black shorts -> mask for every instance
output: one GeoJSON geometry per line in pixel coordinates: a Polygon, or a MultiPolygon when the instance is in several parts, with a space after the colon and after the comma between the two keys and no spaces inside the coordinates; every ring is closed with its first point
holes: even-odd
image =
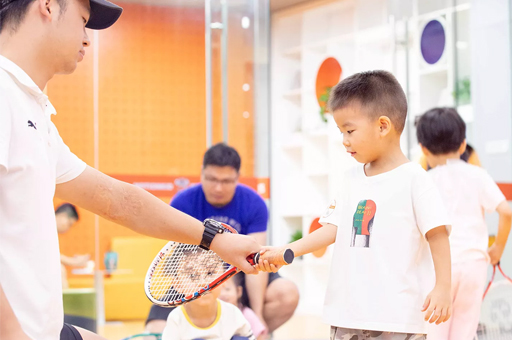
{"type": "MultiPolygon", "coordinates": [[[[241,283],[243,290],[241,301],[242,305],[251,308],[249,298],[247,292],[245,281],[245,275],[242,271],[241,273],[237,275],[242,275],[241,282],[241,283]]],[[[267,287],[274,281],[277,279],[281,278],[280,274],[278,273],[269,273],[267,287]]]]}
{"type": "MultiPolygon", "coordinates": [[[[166,308],[155,305],[152,305],[148,316],[146,320],[146,325],[149,321],[156,320],[167,320],[169,313],[176,307],[166,308]]],[[[241,280],[243,291],[241,301],[244,306],[250,307],[250,303],[248,297],[245,285],[245,273],[241,273],[237,275],[243,275],[241,280]]],[[[278,273],[269,273],[268,286],[275,280],[281,277],[278,273]]]]}
{"type": "Polygon", "coordinates": [[[65,323],[61,331],[60,338],[60,340],[83,340],[83,339],[77,329],[73,326],[65,323]]]}

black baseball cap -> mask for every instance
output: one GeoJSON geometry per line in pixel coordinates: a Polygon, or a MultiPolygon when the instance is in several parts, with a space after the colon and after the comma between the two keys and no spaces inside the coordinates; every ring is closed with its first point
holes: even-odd
{"type": "Polygon", "coordinates": [[[116,22],[120,16],[123,10],[120,6],[114,4],[106,0],[90,0],[90,8],[91,8],[89,21],[87,22],[86,27],[92,29],[99,30],[108,28],[116,22]]]}
{"type": "MultiPolygon", "coordinates": [[[[120,16],[123,10],[121,7],[114,4],[106,0],[90,0],[90,16],[89,20],[86,25],[87,28],[98,30],[108,28],[116,22],[120,16]]],[[[17,0],[0,0],[0,11],[8,5],[17,0]]]]}

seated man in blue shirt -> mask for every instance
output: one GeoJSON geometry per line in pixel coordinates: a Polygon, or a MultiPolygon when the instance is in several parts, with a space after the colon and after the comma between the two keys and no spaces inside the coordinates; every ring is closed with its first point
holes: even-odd
{"type": "MultiPolygon", "coordinates": [[[[193,186],[178,193],[171,202],[171,206],[201,221],[207,218],[211,218],[229,224],[241,234],[250,235],[260,244],[266,244],[266,234],[268,218],[268,211],[265,202],[253,189],[238,183],[241,160],[239,154],[235,149],[220,142],[208,149],[204,156],[201,180],[201,184],[193,186]]],[[[270,333],[287,321],[293,314],[297,306],[299,298],[298,290],[295,284],[276,273],[262,273],[255,275],[244,276],[242,303],[251,308],[266,325],[270,333]]],[[[166,319],[172,308],[164,308],[153,305],[146,322],[146,331],[153,333],[161,333],[165,327],[166,319]]]]}

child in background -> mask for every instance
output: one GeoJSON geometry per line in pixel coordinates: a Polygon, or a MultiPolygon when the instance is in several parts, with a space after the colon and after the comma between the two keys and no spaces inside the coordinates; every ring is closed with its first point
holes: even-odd
{"type": "Polygon", "coordinates": [[[221,300],[232,304],[238,307],[242,312],[244,316],[249,323],[252,329],[253,333],[257,340],[263,340],[267,338],[267,330],[261,321],[254,312],[249,307],[242,305],[241,300],[242,294],[241,275],[237,274],[226,282],[222,284],[221,291],[219,298],[221,300]]]}
{"type": "MultiPolygon", "coordinates": [[[[340,195],[331,204],[320,220],[323,227],[287,246],[300,256],[335,243],[330,276],[324,307],[324,320],[331,325],[331,340],[359,339],[386,340],[426,340],[427,322],[439,324],[449,319],[451,306],[451,265],[448,235],[449,229],[446,212],[437,188],[419,164],[411,163],[400,149],[400,137],[406,122],[407,106],[405,94],[394,76],[385,71],[371,71],[356,74],[344,79],[332,89],[329,101],[329,110],[343,136],[343,146],[360,164],[341,174],[340,195]]],[[[260,261],[256,268],[266,271],[275,271],[279,269],[265,261],[260,261]]]]}
{"type": "Polygon", "coordinates": [[[437,185],[451,218],[453,228],[450,237],[452,260],[452,288],[453,308],[451,320],[440,326],[429,328],[428,340],[473,340],[477,330],[483,293],[487,276],[487,268],[489,261],[494,265],[499,262],[504,250],[511,227],[512,212],[503,194],[488,173],[481,168],[467,163],[460,159],[466,147],[466,126],[459,114],[453,108],[434,108],[421,116],[417,124],[417,137],[429,165],[433,169],[427,172],[437,185]],[[499,225],[497,237],[493,245],[488,249],[488,232],[484,217],[484,211],[490,212],[497,211],[499,215],[499,225]]]}
{"type": "MultiPolygon", "coordinates": [[[[57,230],[59,234],[65,233],[74,225],[79,221],[79,216],[77,210],[75,206],[69,203],[64,203],[57,207],[55,211],[55,215],[57,230]]],[[[65,289],[69,288],[67,276],[67,271],[66,266],[77,267],[85,267],[90,258],[90,254],[79,255],[75,255],[71,257],[61,254],[60,256],[61,264],[62,284],[62,288],[65,289]]]]}
{"type": "MultiPolygon", "coordinates": [[[[218,299],[222,289],[218,287],[199,299],[192,301],[172,310],[167,319],[166,325],[162,335],[162,340],[226,340],[230,339],[235,340],[256,340],[252,332],[250,325],[241,312],[237,307],[218,299]]],[[[190,287],[204,286],[222,272],[223,263],[218,257],[212,258],[212,263],[208,264],[208,273],[201,273],[192,267],[190,268],[189,279],[179,287],[175,287],[176,291],[180,291],[181,287],[190,287]]]]}

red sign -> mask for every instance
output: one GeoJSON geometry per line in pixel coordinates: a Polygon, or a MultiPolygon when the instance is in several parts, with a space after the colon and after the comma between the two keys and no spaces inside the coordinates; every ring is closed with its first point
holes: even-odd
{"type": "MultiPolygon", "coordinates": [[[[194,184],[200,183],[200,176],[176,176],[154,175],[133,175],[119,174],[110,176],[117,179],[134,185],[144,189],[158,197],[173,197],[178,192],[194,184]]],[[[269,192],[269,179],[267,178],[241,177],[239,182],[252,188],[260,194],[262,198],[267,199],[270,197],[269,192]]]]}

